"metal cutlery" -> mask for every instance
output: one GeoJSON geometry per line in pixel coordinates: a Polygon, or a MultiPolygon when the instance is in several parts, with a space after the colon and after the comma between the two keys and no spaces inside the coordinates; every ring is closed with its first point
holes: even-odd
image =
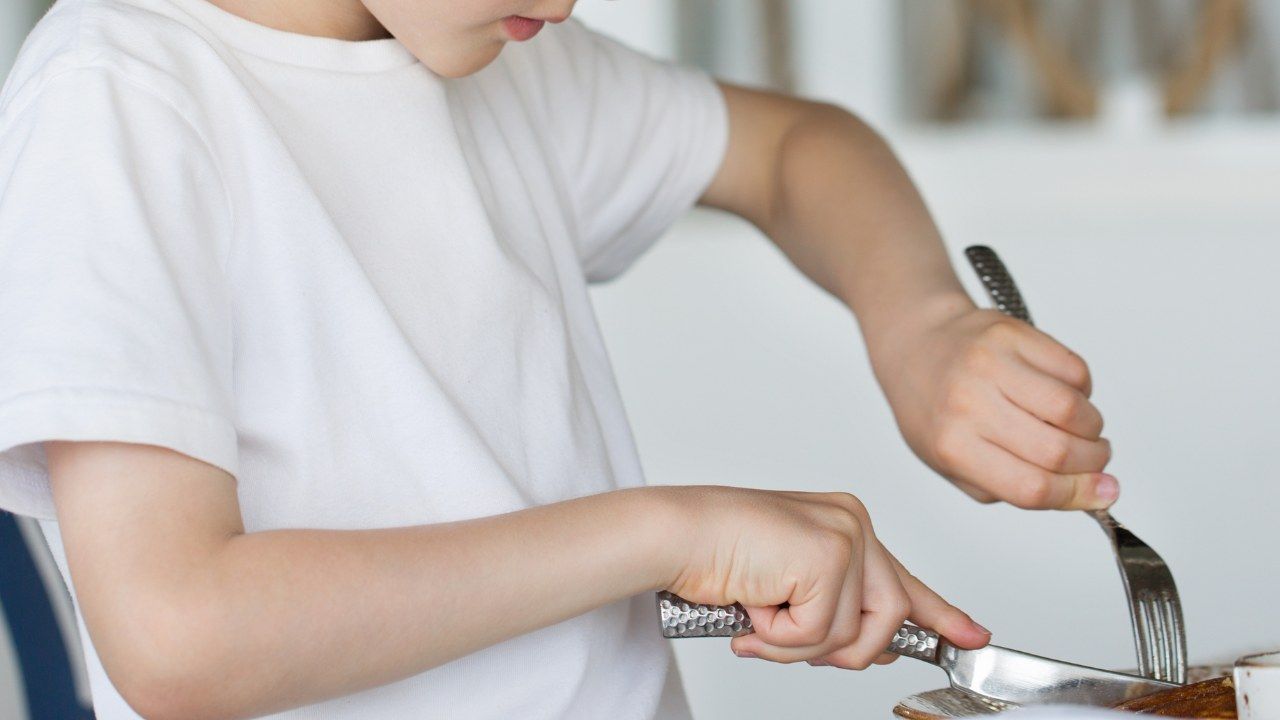
{"type": "MultiPolygon", "coordinates": [[[[930,631],[904,624],[887,651],[931,662],[946,670],[954,687],[988,697],[1021,704],[1053,702],[1108,705],[1186,683],[1187,670],[1185,628],[1179,595],[1168,565],[1153,549],[1104,511],[1089,511],[1110,538],[1127,595],[1141,678],[1052,660],[995,646],[973,651],[956,648],[930,631]]],[[[659,592],[658,603],[662,632],[666,638],[729,637],[752,632],[751,620],[741,605],[717,606],[691,603],[668,592],[659,592]]],[[[1021,292],[997,254],[987,246],[972,246],[964,251],[999,312],[1033,324],[1021,292]]]]}
{"type": "MultiPolygon", "coordinates": [[[[1110,707],[1121,702],[1177,687],[1172,683],[1107,671],[1041,657],[993,645],[977,650],[965,650],[953,646],[935,632],[911,625],[902,625],[886,650],[892,653],[937,665],[947,673],[952,687],[984,697],[1022,705],[1059,703],[1110,707]]],[[[730,637],[752,632],[750,620],[741,606],[713,606],[688,602],[670,593],[664,592],[657,597],[663,634],[667,638],[730,637]]]]}
{"type": "MultiPolygon", "coordinates": [[[[1139,671],[1143,676],[1182,684],[1186,682],[1187,660],[1185,628],[1180,600],[1174,579],[1164,560],[1148,545],[1112,517],[1108,511],[1087,511],[1106,532],[1114,549],[1127,597],[1135,640],[1139,671]]],[[[1016,284],[998,255],[989,247],[973,246],[965,249],[965,254],[1000,313],[1034,324],[1016,284]]]]}

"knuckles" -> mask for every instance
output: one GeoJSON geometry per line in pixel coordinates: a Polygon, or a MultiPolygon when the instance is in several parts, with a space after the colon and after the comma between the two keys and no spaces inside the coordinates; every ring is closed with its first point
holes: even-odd
{"type": "Polygon", "coordinates": [[[912,603],[907,595],[904,593],[890,599],[884,611],[888,616],[892,618],[895,625],[901,625],[910,615],[913,609],[912,603]]]}
{"type": "Polygon", "coordinates": [[[972,373],[984,375],[990,372],[994,367],[996,359],[995,352],[986,344],[978,343],[969,346],[962,355],[962,363],[965,369],[972,373]]]}
{"type": "Polygon", "coordinates": [[[1111,461],[1113,454],[1113,449],[1110,441],[1102,437],[1099,441],[1101,444],[1103,449],[1102,453],[1101,464],[1096,470],[1101,471],[1111,461]]]}
{"type": "Polygon", "coordinates": [[[1046,509],[1051,507],[1055,489],[1053,478],[1047,474],[1033,474],[1019,483],[1010,501],[1014,505],[1023,509],[1046,509]]]}
{"type": "Polygon", "coordinates": [[[1011,344],[1017,341],[1026,329],[1024,325],[1002,316],[999,320],[989,325],[983,332],[983,338],[1001,344],[1011,344]]]}
{"type": "Polygon", "coordinates": [[[1067,389],[1063,389],[1052,394],[1048,401],[1050,418],[1055,425],[1062,426],[1073,421],[1082,411],[1085,402],[1083,396],[1077,392],[1067,389]]]}
{"type": "Polygon", "coordinates": [[[963,382],[953,382],[943,393],[941,406],[944,417],[966,416],[977,408],[977,394],[963,382]]]}
{"type": "MultiPolygon", "coordinates": [[[[859,529],[839,528],[828,530],[818,535],[819,551],[830,565],[832,572],[837,572],[842,575],[848,568],[858,546],[856,539],[861,534],[859,529]]],[[[850,522],[856,528],[856,521],[849,514],[840,514],[844,521],[850,522]]]]}
{"type": "Polygon", "coordinates": [[[1042,452],[1042,467],[1057,473],[1063,473],[1069,465],[1072,448],[1070,438],[1055,436],[1053,440],[1049,441],[1042,452]]]}
{"type": "Polygon", "coordinates": [[[843,509],[850,513],[857,519],[861,519],[867,517],[868,513],[864,504],[855,496],[849,493],[841,492],[827,493],[827,497],[830,503],[843,509]]]}
{"type": "Polygon", "coordinates": [[[1086,392],[1091,388],[1091,372],[1086,362],[1082,357],[1068,351],[1068,358],[1064,364],[1064,371],[1070,384],[1086,392]]]}
{"type": "Polygon", "coordinates": [[[843,535],[850,539],[860,538],[864,528],[870,526],[869,513],[863,504],[853,495],[846,493],[828,493],[826,497],[824,512],[826,523],[838,533],[843,535]]]}
{"type": "Polygon", "coordinates": [[[933,443],[933,453],[939,464],[945,468],[954,468],[962,462],[968,443],[963,434],[955,427],[949,424],[939,429],[933,443]]]}

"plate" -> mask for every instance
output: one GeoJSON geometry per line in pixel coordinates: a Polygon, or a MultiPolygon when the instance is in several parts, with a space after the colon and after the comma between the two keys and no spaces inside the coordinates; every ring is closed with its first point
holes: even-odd
{"type": "MultiPolygon", "coordinates": [[[[1016,709],[1018,705],[977,697],[949,687],[925,692],[905,698],[894,708],[894,715],[907,720],[945,720],[993,715],[1006,710],[1016,709]]],[[[1232,665],[1205,665],[1188,668],[1188,683],[1231,674],[1232,665]]]]}

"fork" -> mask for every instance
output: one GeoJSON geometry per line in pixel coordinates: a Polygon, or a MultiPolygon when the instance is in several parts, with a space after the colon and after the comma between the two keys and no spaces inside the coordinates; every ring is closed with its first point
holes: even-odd
{"type": "MultiPolygon", "coordinates": [[[[1164,560],[1148,545],[1121,524],[1106,510],[1088,511],[1108,535],[1114,550],[1128,601],[1140,675],[1185,685],[1186,680],[1187,656],[1185,628],[1179,595],[1173,577],[1164,560]]],[[[985,246],[971,246],[964,252],[999,312],[1033,325],[1025,303],[1010,274],[994,250],[985,246]]]]}

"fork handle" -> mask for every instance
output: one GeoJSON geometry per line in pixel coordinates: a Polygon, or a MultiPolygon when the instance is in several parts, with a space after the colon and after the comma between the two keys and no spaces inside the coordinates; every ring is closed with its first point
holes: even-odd
{"type": "Polygon", "coordinates": [[[967,248],[964,252],[971,265],[977,274],[984,288],[994,303],[997,310],[1007,315],[1034,325],[1033,321],[1021,294],[1015,282],[1002,261],[992,248],[976,244],[967,248]]]}

